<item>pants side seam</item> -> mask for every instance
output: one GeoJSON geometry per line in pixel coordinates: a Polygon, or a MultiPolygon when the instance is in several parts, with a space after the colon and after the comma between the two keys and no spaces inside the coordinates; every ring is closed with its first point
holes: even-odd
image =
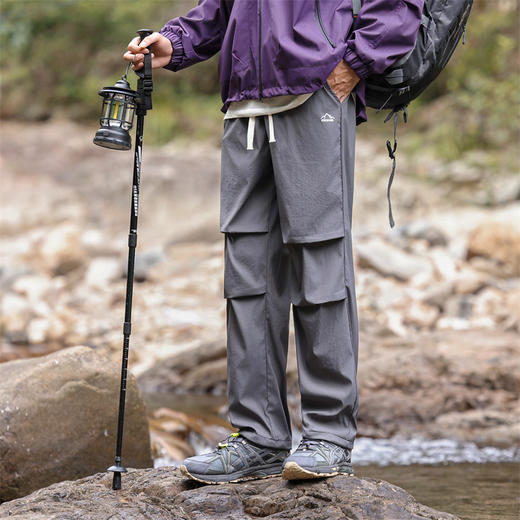
{"type": "Polygon", "coordinates": [[[344,231],[343,250],[343,271],[344,285],[348,284],[346,268],[347,256],[346,252],[347,234],[348,232],[346,223],[345,210],[346,201],[345,192],[346,191],[345,182],[346,173],[345,171],[343,143],[343,105],[341,102],[340,105],[339,137],[340,163],[340,171],[342,191],[342,205],[343,227],[344,231]]]}
{"type": "MultiPolygon", "coordinates": [[[[273,429],[272,420],[269,411],[269,362],[267,352],[267,343],[269,340],[269,330],[268,323],[270,319],[268,302],[270,298],[269,275],[270,277],[270,250],[272,235],[272,229],[271,218],[269,218],[266,248],[266,266],[265,270],[266,274],[266,280],[265,287],[266,291],[264,297],[264,313],[265,317],[264,324],[264,343],[265,363],[266,385],[266,393],[265,414],[268,419],[270,427],[270,432],[274,431],[273,429]]],[[[273,209],[273,204],[276,203],[277,199],[273,198],[270,205],[270,212],[269,216],[271,217],[273,209]]]]}

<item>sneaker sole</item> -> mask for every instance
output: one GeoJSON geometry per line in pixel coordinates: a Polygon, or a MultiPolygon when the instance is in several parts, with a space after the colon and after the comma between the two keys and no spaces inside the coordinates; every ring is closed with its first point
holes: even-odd
{"type": "Polygon", "coordinates": [[[305,469],[300,466],[295,462],[290,461],[285,464],[282,473],[282,478],[286,480],[298,480],[318,478],[325,477],[329,477],[339,475],[343,475],[354,476],[354,474],[351,467],[350,467],[345,470],[340,470],[329,472],[315,472],[305,469]]]}
{"type": "MultiPolygon", "coordinates": [[[[281,466],[279,468],[275,468],[273,473],[263,474],[239,474],[242,472],[238,472],[228,475],[224,475],[220,478],[223,480],[208,480],[208,476],[199,474],[190,473],[185,465],[181,465],[179,469],[183,475],[191,479],[202,483],[211,484],[223,484],[240,482],[248,480],[263,479],[275,477],[280,477],[282,473],[281,466]]],[[[267,468],[263,471],[271,471],[274,469],[267,468]]]]}

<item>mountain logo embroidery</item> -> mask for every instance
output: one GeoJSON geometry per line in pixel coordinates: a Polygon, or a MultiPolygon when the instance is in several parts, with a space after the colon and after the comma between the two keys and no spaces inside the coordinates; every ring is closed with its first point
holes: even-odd
{"type": "Polygon", "coordinates": [[[335,121],[335,117],[329,114],[330,113],[326,113],[322,116],[321,117],[321,122],[326,123],[335,121]]]}

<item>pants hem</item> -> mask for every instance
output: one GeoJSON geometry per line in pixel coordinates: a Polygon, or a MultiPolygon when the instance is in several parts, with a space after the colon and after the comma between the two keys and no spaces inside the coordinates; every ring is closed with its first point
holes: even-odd
{"type": "Polygon", "coordinates": [[[308,431],[303,433],[303,438],[315,440],[323,440],[331,442],[345,448],[352,450],[354,444],[354,440],[348,440],[344,438],[328,432],[322,432],[314,431],[308,432],[308,431]]]}
{"type": "Polygon", "coordinates": [[[265,437],[252,432],[246,431],[240,431],[240,435],[246,439],[254,443],[264,447],[290,450],[292,446],[292,439],[285,439],[281,440],[265,437]]]}

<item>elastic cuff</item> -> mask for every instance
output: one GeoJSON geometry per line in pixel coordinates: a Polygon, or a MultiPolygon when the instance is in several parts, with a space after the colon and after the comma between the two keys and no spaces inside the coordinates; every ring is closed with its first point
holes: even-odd
{"type": "Polygon", "coordinates": [[[171,59],[170,63],[164,66],[163,68],[174,71],[178,70],[184,57],[184,51],[181,38],[179,36],[176,32],[170,30],[166,27],[164,27],[160,30],[160,34],[161,34],[170,40],[173,50],[171,59]]]}
{"type": "Polygon", "coordinates": [[[365,78],[369,76],[371,72],[369,68],[351,48],[348,45],[343,58],[356,73],[360,79],[365,78]]]}

